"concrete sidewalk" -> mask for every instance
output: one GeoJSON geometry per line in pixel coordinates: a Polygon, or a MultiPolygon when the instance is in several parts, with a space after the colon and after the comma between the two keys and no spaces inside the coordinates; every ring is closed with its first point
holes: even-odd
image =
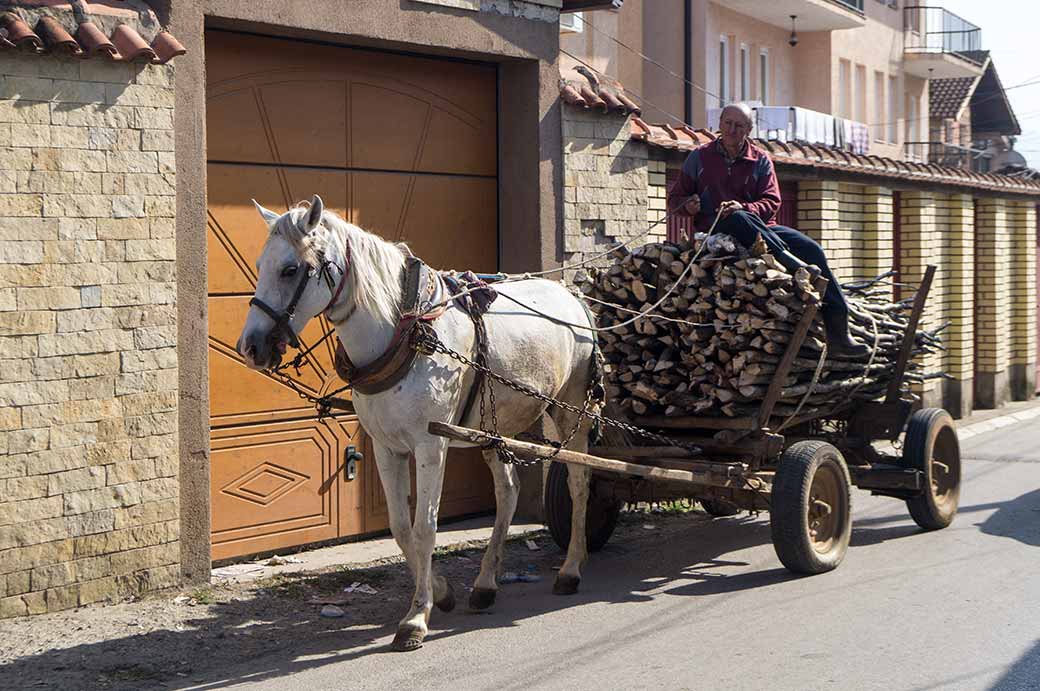
{"type": "MultiPolygon", "coordinates": [[[[301,561],[274,566],[265,565],[268,559],[216,568],[212,573],[213,581],[243,582],[278,574],[319,570],[327,567],[348,564],[363,564],[382,559],[400,557],[400,550],[390,535],[356,542],[340,544],[291,554],[290,558],[301,561]]],[[[959,437],[962,441],[981,434],[1040,417],[1040,398],[1028,401],[1014,402],[996,410],[978,411],[970,417],[955,421],[959,437]]],[[[437,547],[450,547],[473,541],[486,540],[490,537],[494,516],[485,516],[441,525],[436,540],[437,547]]],[[[540,531],[545,527],[538,523],[523,523],[511,525],[509,536],[523,536],[540,531]]],[[[540,537],[540,542],[546,544],[548,540],[540,537]]]]}

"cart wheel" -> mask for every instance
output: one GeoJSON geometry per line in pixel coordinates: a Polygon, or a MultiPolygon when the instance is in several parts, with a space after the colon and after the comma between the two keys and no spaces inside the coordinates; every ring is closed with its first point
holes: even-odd
{"type": "Polygon", "coordinates": [[[947,527],[953,520],[958,508],[961,477],[961,465],[958,439],[951,417],[945,410],[938,408],[927,408],[915,412],[910,419],[903,449],[903,460],[906,466],[924,471],[926,485],[923,494],[906,500],[907,506],[914,521],[924,530],[935,530],[947,527]]]}
{"type": "Polygon", "coordinates": [[[739,514],[743,509],[734,504],[725,500],[713,498],[707,499],[699,499],[700,503],[704,511],[713,517],[730,517],[739,514]]]}
{"type": "MultiPolygon", "coordinates": [[[[547,526],[556,544],[563,550],[568,549],[571,533],[571,522],[572,504],[568,484],[568,472],[566,464],[553,461],[549,467],[544,496],[544,506],[547,526]]],[[[590,491],[586,517],[587,548],[591,552],[598,552],[605,546],[617,525],[622,503],[612,497],[597,497],[594,484],[590,491]]]]}
{"type": "Polygon", "coordinates": [[[836,568],[844,558],[851,536],[851,507],[850,476],[841,454],[834,446],[822,441],[802,441],[794,444],[782,454],[774,480],[771,496],[771,531],[774,548],[781,562],[791,571],[804,574],[819,574],[836,568]]]}

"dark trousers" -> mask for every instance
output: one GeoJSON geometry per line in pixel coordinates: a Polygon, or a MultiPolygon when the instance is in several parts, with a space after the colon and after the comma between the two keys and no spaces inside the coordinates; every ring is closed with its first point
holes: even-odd
{"type": "Polygon", "coordinates": [[[822,308],[824,315],[836,319],[839,315],[843,320],[848,318],[848,307],[839,285],[828,264],[822,247],[810,237],[792,228],[781,226],[768,226],[756,215],[743,211],[739,211],[720,221],[716,227],[716,232],[730,235],[747,248],[751,246],[760,234],[772,253],[787,251],[807,264],[813,264],[820,268],[822,276],[828,280],[822,308]]]}

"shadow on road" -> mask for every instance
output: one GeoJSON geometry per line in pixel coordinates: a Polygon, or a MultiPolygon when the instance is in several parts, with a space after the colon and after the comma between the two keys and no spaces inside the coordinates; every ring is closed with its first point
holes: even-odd
{"type": "MultiPolygon", "coordinates": [[[[411,593],[410,577],[403,563],[351,570],[349,577],[307,574],[250,591],[245,598],[198,608],[199,616],[182,623],[181,630],[162,629],[136,635],[128,628],[125,635],[99,642],[40,652],[0,666],[0,688],[199,689],[219,688],[236,683],[278,679],[313,668],[370,655],[393,656],[384,645],[404,613],[411,593]],[[328,593],[341,593],[343,582],[353,579],[380,583],[379,596],[370,598],[365,606],[345,605],[344,619],[323,619],[309,597],[324,587],[328,593]]],[[[476,550],[439,559],[437,566],[453,583],[460,603],[453,613],[433,612],[429,642],[479,630],[522,625],[522,621],[552,612],[594,603],[644,602],[663,592],[675,596],[704,596],[770,586],[795,577],[780,568],[727,576],[725,568],[747,566],[746,562],[725,559],[724,555],[770,542],[768,523],[760,519],[738,518],[709,521],[700,515],[685,519],[648,519],[658,524],[653,531],[632,524],[600,553],[592,556],[583,573],[582,591],[572,597],[551,596],[553,568],[563,562],[563,553],[545,539],[540,553],[528,552],[523,543],[509,546],[513,553],[506,558],[507,569],[535,565],[543,581],[502,586],[496,606],[486,615],[466,611],[467,588],[477,573],[481,552],[476,550]]]]}
{"type": "Polygon", "coordinates": [[[992,686],[992,691],[1021,691],[1025,689],[1035,689],[1040,688],[1040,639],[1029,650],[1015,662],[1013,666],[992,686]]]}

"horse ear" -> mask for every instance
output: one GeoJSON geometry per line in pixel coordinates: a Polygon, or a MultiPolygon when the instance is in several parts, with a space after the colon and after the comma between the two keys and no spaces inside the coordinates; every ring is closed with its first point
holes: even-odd
{"type": "Polygon", "coordinates": [[[265,208],[254,199],[253,202],[258,212],[269,226],[279,219],[279,215],[265,208]]]}
{"type": "Polygon", "coordinates": [[[306,220],[305,232],[310,233],[321,223],[324,206],[322,199],[316,193],[311,200],[310,207],[306,220]]]}

